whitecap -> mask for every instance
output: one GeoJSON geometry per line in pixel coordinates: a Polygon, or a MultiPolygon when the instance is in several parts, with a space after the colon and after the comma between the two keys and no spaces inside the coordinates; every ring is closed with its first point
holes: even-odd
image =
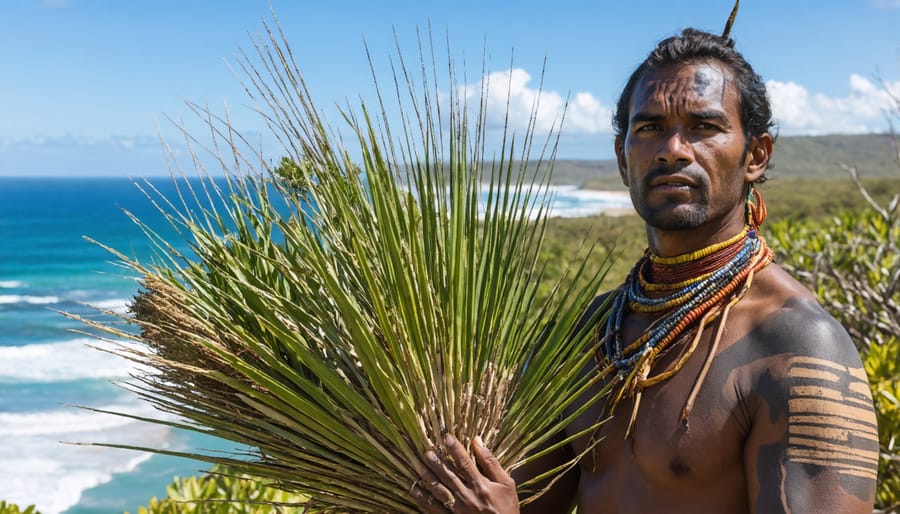
{"type": "Polygon", "coordinates": [[[0,289],[5,289],[24,288],[28,285],[24,282],[15,280],[0,280],[0,289]]]}
{"type": "Polygon", "coordinates": [[[633,209],[629,194],[624,192],[598,191],[575,189],[559,191],[555,196],[550,210],[551,216],[564,217],[585,217],[604,213],[619,212],[633,209]]]}
{"type": "MultiPolygon", "coordinates": [[[[168,448],[171,432],[168,427],[135,421],[128,418],[71,408],[51,411],[14,414],[0,414],[0,434],[5,442],[0,447],[0,497],[9,502],[25,505],[34,504],[43,514],[58,514],[77,504],[85,490],[110,481],[115,474],[129,472],[151,457],[149,453],[127,451],[103,447],[66,444],[59,441],[124,444],[160,448],[168,448]]],[[[145,403],[136,403],[131,405],[107,405],[105,409],[126,411],[135,414],[161,416],[145,403]]]]}
{"type": "MultiPolygon", "coordinates": [[[[127,425],[134,423],[132,419],[120,416],[107,415],[84,409],[74,407],[59,410],[16,413],[10,413],[0,412],[0,437],[47,436],[63,436],[86,432],[92,432],[122,428],[127,425]]],[[[101,410],[116,412],[123,412],[134,408],[129,405],[109,405],[101,408],[101,410]]]]}
{"type": "MultiPolygon", "coordinates": [[[[573,185],[552,185],[527,184],[522,187],[523,192],[532,195],[529,199],[530,207],[529,217],[535,217],[537,213],[536,207],[539,201],[547,204],[549,217],[584,217],[607,213],[617,213],[633,209],[629,193],[620,191],[587,190],[573,185]]],[[[482,200],[480,215],[484,215],[483,210],[486,206],[487,197],[492,188],[486,184],[481,184],[479,190],[482,200]]]]}
{"type": "Polygon", "coordinates": [[[60,299],[58,296],[43,296],[21,295],[0,295],[0,305],[5,304],[17,304],[22,303],[26,304],[41,305],[59,303],[60,299]]]}
{"type": "Polygon", "coordinates": [[[110,299],[86,302],[87,305],[97,309],[111,311],[121,314],[127,313],[130,302],[130,300],[118,298],[110,299]]]}
{"type": "Polygon", "coordinates": [[[72,340],[42,344],[0,347],[0,382],[56,382],[96,378],[111,378],[126,377],[136,368],[135,364],[125,358],[102,351],[87,345],[102,346],[102,342],[89,338],[81,338],[72,340]]]}

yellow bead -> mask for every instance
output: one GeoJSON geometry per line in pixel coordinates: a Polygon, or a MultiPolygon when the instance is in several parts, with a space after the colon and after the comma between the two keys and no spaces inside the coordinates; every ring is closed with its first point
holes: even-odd
{"type": "Polygon", "coordinates": [[[655,264],[671,265],[684,263],[700,259],[736,243],[745,237],[749,231],[749,227],[745,226],[741,232],[729,239],[692,252],[671,257],[661,257],[648,252],[649,259],[655,264]]]}

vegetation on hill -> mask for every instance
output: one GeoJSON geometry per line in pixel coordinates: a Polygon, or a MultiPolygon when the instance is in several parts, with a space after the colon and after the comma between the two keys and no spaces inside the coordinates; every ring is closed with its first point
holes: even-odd
{"type": "Polygon", "coordinates": [[[770,176],[803,176],[821,178],[830,177],[847,178],[842,165],[853,166],[865,171],[866,177],[891,177],[898,178],[896,163],[892,156],[895,152],[891,134],[876,135],[857,135],[794,136],[778,138],[774,157],[774,168],[770,171],[770,176]]]}

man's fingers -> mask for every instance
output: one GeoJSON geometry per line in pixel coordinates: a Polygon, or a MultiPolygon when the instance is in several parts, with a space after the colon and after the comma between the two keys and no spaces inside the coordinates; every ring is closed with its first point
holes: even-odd
{"type": "Polygon", "coordinates": [[[412,490],[411,493],[417,505],[422,512],[426,514],[446,514],[447,510],[431,493],[417,484],[412,490]]]}
{"type": "Polygon", "coordinates": [[[449,469],[436,453],[428,450],[425,454],[425,461],[431,472],[427,472],[421,475],[421,484],[439,503],[452,506],[455,502],[456,498],[455,493],[463,490],[465,486],[453,471],[449,469]]]}
{"type": "Polygon", "coordinates": [[[488,448],[484,446],[480,436],[476,436],[473,446],[473,452],[477,461],[478,465],[483,472],[485,477],[494,482],[505,484],[505,485],[514,484],[512,477],[509,474],[502,466],[497,459],[488,448]]]}
{"type": "Polygon", "coordinates": [[[442,457],[434,450],[426,451],[423,456],[426,467],[420,474],[420,480],[414,489],[414,497],[420,509],[427,514],[454,512],[518,512],[518,499],[516,495],[515,482],[503,468],[490,450],[486,448],[479,437],[471,444],[474,458],[470,456],[467,448],[451,435],[447,434],[442,441],[447,454],[442,457]]]}
{"type": "Polygon", "coordinates": [[[479,482],[483,478],[476,465],[469,455],[466,449],[455,437],[448,433],[444,437],[444,445],[454,462],[459,474],[469,485],[473,485],[479,482]]]}

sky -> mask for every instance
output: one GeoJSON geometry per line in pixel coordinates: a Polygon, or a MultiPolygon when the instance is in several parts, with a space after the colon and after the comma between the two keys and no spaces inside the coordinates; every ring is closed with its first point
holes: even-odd
{"type": "MultiPolygon", "coordinates": [[[[274,10],[313,98],[328,122],[339,130],[343,123],[337,107],[375,100],[367,48],[380,84],[391,84],[391,65],[399,54],[411,62],[418,58],[418,33],[434,35],[442,64],[448,52],[457,69],[457,81],[440,92],[473,90],[485,77],[505,87],[491,89],[489,121],[498,119],[508,102],[512,128],[523,129],[536,93],[541,90],[541,108],[535,123],[540,134],[556,122],[568,97],[558,157],[569,159],[605,159],[613,157],[610,113],[629,74],[658,41],[689,26],[720,33],[732,6],[731,0],[648,0],[641,2],[590,0],[521,1],[459,0],[453,2],[426,0],[292,0],[0,0],[0,176],[149,176],[169,173],[164,143],[181,166],[190,166],[177,122],[202,139],[203,128],[185,102],[208,106],[253,141],[260,141],[271,160],[281,153],[234,72],[237,54],[253,50],[253,42],[274,10]]],[[[743,0],[732,34],[737,46],[766,82],[781,135],[886,132],[887,88],[900,98],[900,0],[743,0]]]]}

